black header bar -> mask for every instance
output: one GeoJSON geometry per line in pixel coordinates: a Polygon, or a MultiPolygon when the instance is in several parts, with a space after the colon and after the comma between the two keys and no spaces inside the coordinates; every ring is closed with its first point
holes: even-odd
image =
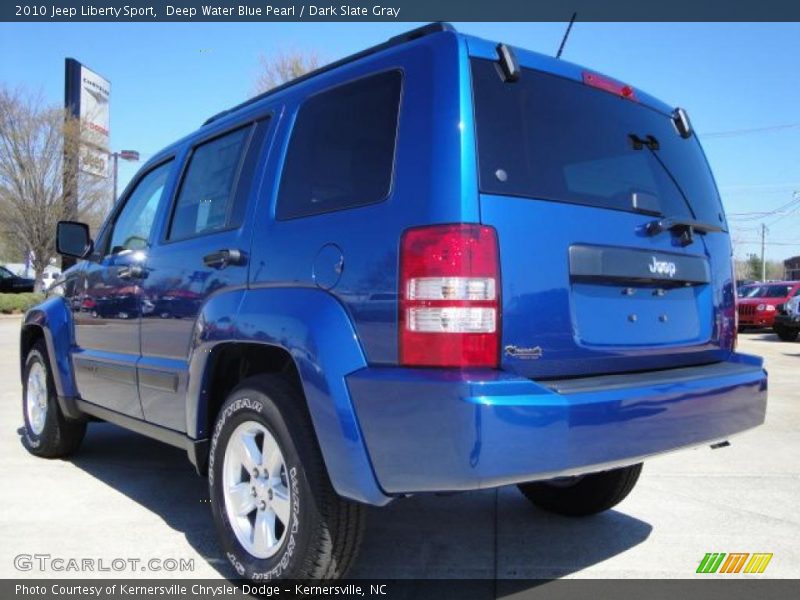
{"type": "Polygon", "coordinates": [[[0,3],[0,21],[15,22],[160,22],[210,22],[365,21],[423,22],[430,21],[535,21],[568,22],[575,12],[579,22],[604,21],[690,21],[697,22],[726,21],[800,21],[800,2],[793,0],[605,0],[445,0],[349,0],[343,2],[307,2],[303,0],[221,0],[206,2],[202,0],[16,0],[0,3]]]}

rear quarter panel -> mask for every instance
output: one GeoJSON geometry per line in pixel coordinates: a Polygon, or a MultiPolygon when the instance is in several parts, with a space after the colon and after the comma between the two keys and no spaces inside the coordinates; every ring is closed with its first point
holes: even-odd
{"type": "Polygon", "coordinates": [[[358,61],[309,81],[284,99],[287,109],[276,133],[276,149],[267,165],[256,218],[251,271],[252,285],[315,286],[313,263],[325,244],[335,245],[343,255],[343,272],[332,292],[351,316],[368,362],[378,364],[394,364],[397,360],[397,291],[398,249],[401,232],[409,227],[436,222],[479,221],[476,180],[474,170],[474,144],[469,89],[464,40],[452,33],[441,33],[423,38],[358,61]],[[381,203],[285,221],[275,221],[275,204],[283,163],[297,112],[306,97],[337,85],[392,68],[402,70],[403,80],[393,180],[389,197],[381,203]]]}

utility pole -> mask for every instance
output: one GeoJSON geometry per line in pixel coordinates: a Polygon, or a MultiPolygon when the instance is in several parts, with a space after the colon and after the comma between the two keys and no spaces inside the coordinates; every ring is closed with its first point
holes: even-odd
{"type": "Polygon", "coordinates": [[[766,270],[765,247],[766,233],[767,229],[765,224],[763,222],[761,225],[761,280],[765,282],[766,280],[766,270]]]}

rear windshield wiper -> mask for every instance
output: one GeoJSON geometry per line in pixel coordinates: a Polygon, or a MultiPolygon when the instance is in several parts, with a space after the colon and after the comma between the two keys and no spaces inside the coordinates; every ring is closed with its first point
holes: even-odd
{"type": "MultiPolygon", "coordinates": [[[[694,218],[689,219],[680,217],[666,217],[649,223],[645,227],[645,232],[649,235],[653,236],[665,231],[671,231],[677,235],[680,246],[684,247],[693,243],[694,233],[706,233],[723,231],[722,227],[714,224],[710,224],[699,221],[694,218]]],[[[629,137],[634,150],[641,150],[645,148],[665,173],[676,188],[689,211],[692,217],[696,217],[695,211],[684,190],[672,172],[663,161],[659,155],[660,145],[657,139],[653,136],[648,134],[643,138],[632,132],[629,137]]]]}
{"type": "Polygon", "coordinates": [[[645,227],[645,231],[648,235],[653,236],[665,231],[670,231],[676,234],[682,246],[688,245],[692,243],[694,233],[700,233],[719,232],[724,230],[720,226],[691,219],[676,217],[666,217],[648,223],[645,227]]]}

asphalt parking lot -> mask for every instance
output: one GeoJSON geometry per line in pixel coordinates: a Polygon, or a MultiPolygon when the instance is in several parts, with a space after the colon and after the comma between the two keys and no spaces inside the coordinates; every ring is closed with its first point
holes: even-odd
{"type": "MultiPolygon", "coordinates": [[[[370,509],[361,557],[351,576],[385,578],[685,578],[694,576],[698,564],[706,552],[770,552],[775,555],[762,577],[800,578],[800,373],[800,343],[782,343],[771,332],[740,335],[740,350],[765,356],[770,376],[770,399],[766,425],[733,439],[731,447],[714,451],[703,448],[658,458],[647,463],[637,487],[628,499],[607,514],[576,520],[551,515],[533,508],[515,488],[445,496],[422,496],[397,501],[383,509],[370,509]]],[[[183,452],[108,424],[93,424],[79,453],[68,460],[40,460],[28,454],[22,446],[18,430],[22,424],[18,367],[18,318],[0,317],[0,463],[4,480],[0,488],[0,577],[163,576],[217,578],[232,575],[216,544],[204,480],[197,477],[183,452]],[[20,554],[44,554],[66,558],[195,559],[193,572],[123,573],[19,572],[13,558],[20,554]]]]}

